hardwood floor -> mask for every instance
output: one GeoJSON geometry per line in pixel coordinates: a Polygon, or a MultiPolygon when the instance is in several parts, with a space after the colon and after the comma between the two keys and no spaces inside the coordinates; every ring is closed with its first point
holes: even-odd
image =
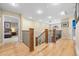
{"type": "Polygon", "coordinates": [[[29,55],[36,56],[74,56],[75,54],[74,45],[73,44],[73,40],[67,39],[61,39],[59,40],[58,40],[56,44],[52,43],[47,43],[49,44],[44,43],[39,46],[35,47],[35,50],[33,52],[29,52],[29,48],[24,44],[23,43],[13,44],[8,44],[4,46],[1,46],[0,49],[0,55],[5,56],[28,56],[26,55],[31,56],[29,55]]]}
{"type": "Polygon", "coordinates": [[[63,40],[56,41],[58,42],[56,44],[50,43],[46,46],[48,47],[43,50],[39,52],[41,53],[37,54],[38,55],[51,56],[74,56],[75,54],[73,43],[73,41],[72,40],[68,40],[67,38],[67,40],[63,39],[63,40]]]}

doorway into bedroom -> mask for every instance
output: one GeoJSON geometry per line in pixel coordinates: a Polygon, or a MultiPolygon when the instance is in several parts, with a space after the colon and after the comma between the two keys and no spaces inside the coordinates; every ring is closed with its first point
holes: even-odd
{"type": "Polygon", "coordinates": [[[4,25],[3,30],[4,31],[3,38],[3,43],[13,43],[18,42],[19,32],[19,19],[17,17],[11,16],[4,16],[3,20],[4,18],[3,25],[4,25]]]}

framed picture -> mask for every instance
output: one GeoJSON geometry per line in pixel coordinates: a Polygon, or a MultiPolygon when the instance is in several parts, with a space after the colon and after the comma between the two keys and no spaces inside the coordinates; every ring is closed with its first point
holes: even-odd
{"type": "Polygon", "coordinates": [[[11,27],[11,23],[9,22],[4,22],[4,28],[6,29],[10,29],[11,27]]]}
{"type": "Polygon", "coordinates": [[[67,20],[66,22],[62,22],[61,28],[62,27],[69,27],[69,22],[67,20]]]}

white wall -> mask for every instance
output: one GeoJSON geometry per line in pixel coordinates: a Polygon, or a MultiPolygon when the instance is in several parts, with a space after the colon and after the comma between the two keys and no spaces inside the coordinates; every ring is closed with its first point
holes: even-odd
{"type": "MultiPolygon", "coordinates": [[[[0,12],[0,29],[1,27],[1,10],[0,12]]],[[[0,34],[0,40],[1,38],[1,33],[0,34]]],[[[1,29],[0,31],[1,32],[1,29]]]]}
{"type": "Polygon", "coordinates": [[[47,30],[49,25],[45,23],[40,22],[36,22],[35,24],[36,36],[40,35],[46,28],[47,30]]]}
{"type": "MultiPolygon", "coordinates": [[[[1,28],[0,30],[0,43],[1,41],[1,28]]],[[[0,17],[0,29],[1,27],[1,15],[0,17]]]]}
{"type": "Polygon", "coordinates": [[[1,16],[2,12],[0,10],[0,43],[2,43],[2,19],[1,21],[2,18],[2,14],[1,16]]]}
{"type": "Polygon", "coordinates": [[[67,20],[69,23],[68,22],[69,26],[67,27],[62,27],[62,38],[67,38],[65,39],[69,38],[67,39],[72,39],[72,24],[73,16],[69,16],[68,18],[63,18],[65,19],[61,20],[65,22],[67,20]]]}
{"type": "Polygon", "coordinates": [[[31,21],[28,20],[22,17],[22,30],[29,30],[29,28],[33,27],[31,25],[31,21]]]}
{"type": "Polygon", "coordinates": [[[52,24],[52,30],[54,26],[58,26],[57,30],[62,30],[61,27],[61,23],[55,23],[57,24],[52,24]]]}
{"type": "Polygon", "coordinates": [[[75,42],[76,46],[75,45],[76,48],[76,52],[78,56],[79,54],[79,20],[76,26],[76,38],[75,42]]]}
{"type": "MultiPolygon", "coordinates": [[[[76,26],[76,35],[75,39],[76,37],[75,41],[76,47],[75,45],[77,55],[79,56],[79,20],[76,26]]],[[[78,9],[78,17],[79,15],[79,8],[78,9]]],[[[78,6],[79,7],[79,3],[78,6]]]]}
{"type": "Polygon", "coordinates": [[[29,28],[34,28],[35,33],[39,34],[38,35],[44,31],[44,29],[48,29],[49,24],[48,26],[48,24],[36,21],[34,21],[28,20],[23,17],[22,20],[22,30],[29,30],[29,28]]]}

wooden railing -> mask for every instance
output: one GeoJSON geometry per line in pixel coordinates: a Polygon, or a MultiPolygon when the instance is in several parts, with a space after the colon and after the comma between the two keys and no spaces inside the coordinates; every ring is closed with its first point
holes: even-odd
{"type": "Polygon", "coordinates": [[[43,31],[40,35],[39,34],[37,38],[36,36],[36,46],[40,44],[38,43],[44,43],[40,41],[43,40],[40,38],[44,35],[45,31],[43,31]]]}
{"type": "Polygon", "coordinates": [[[48,35],[50,40],[51,38],[51,42],[55,42],[59,39],[61,38],[61,30],[60,30],[52,29],[54,30],[49,30],[49,34],[48,35]]]}
{"type": "Polygon", "coordinates": [[[28,32],[27,30],[23,30],[21,31],[25,33],[23,34],[22,35],[22,39],[23,39],[25,44],[29,47],[29,51],[32,52],[30,51],[34,51],[34,29],[33,28],[29,28],[28,32]]]}
{"type": "Polygon", "coordinates": [[[36,46],[37,46],[45,42],[46,43],[48,43],[48,29],[46,29],[37,37],[36,38],[36,46]]]}
{"type": "Polygon", "coordinates": [[[37,38],[40,38],[45,32],[44,30],[37,38]]]}

